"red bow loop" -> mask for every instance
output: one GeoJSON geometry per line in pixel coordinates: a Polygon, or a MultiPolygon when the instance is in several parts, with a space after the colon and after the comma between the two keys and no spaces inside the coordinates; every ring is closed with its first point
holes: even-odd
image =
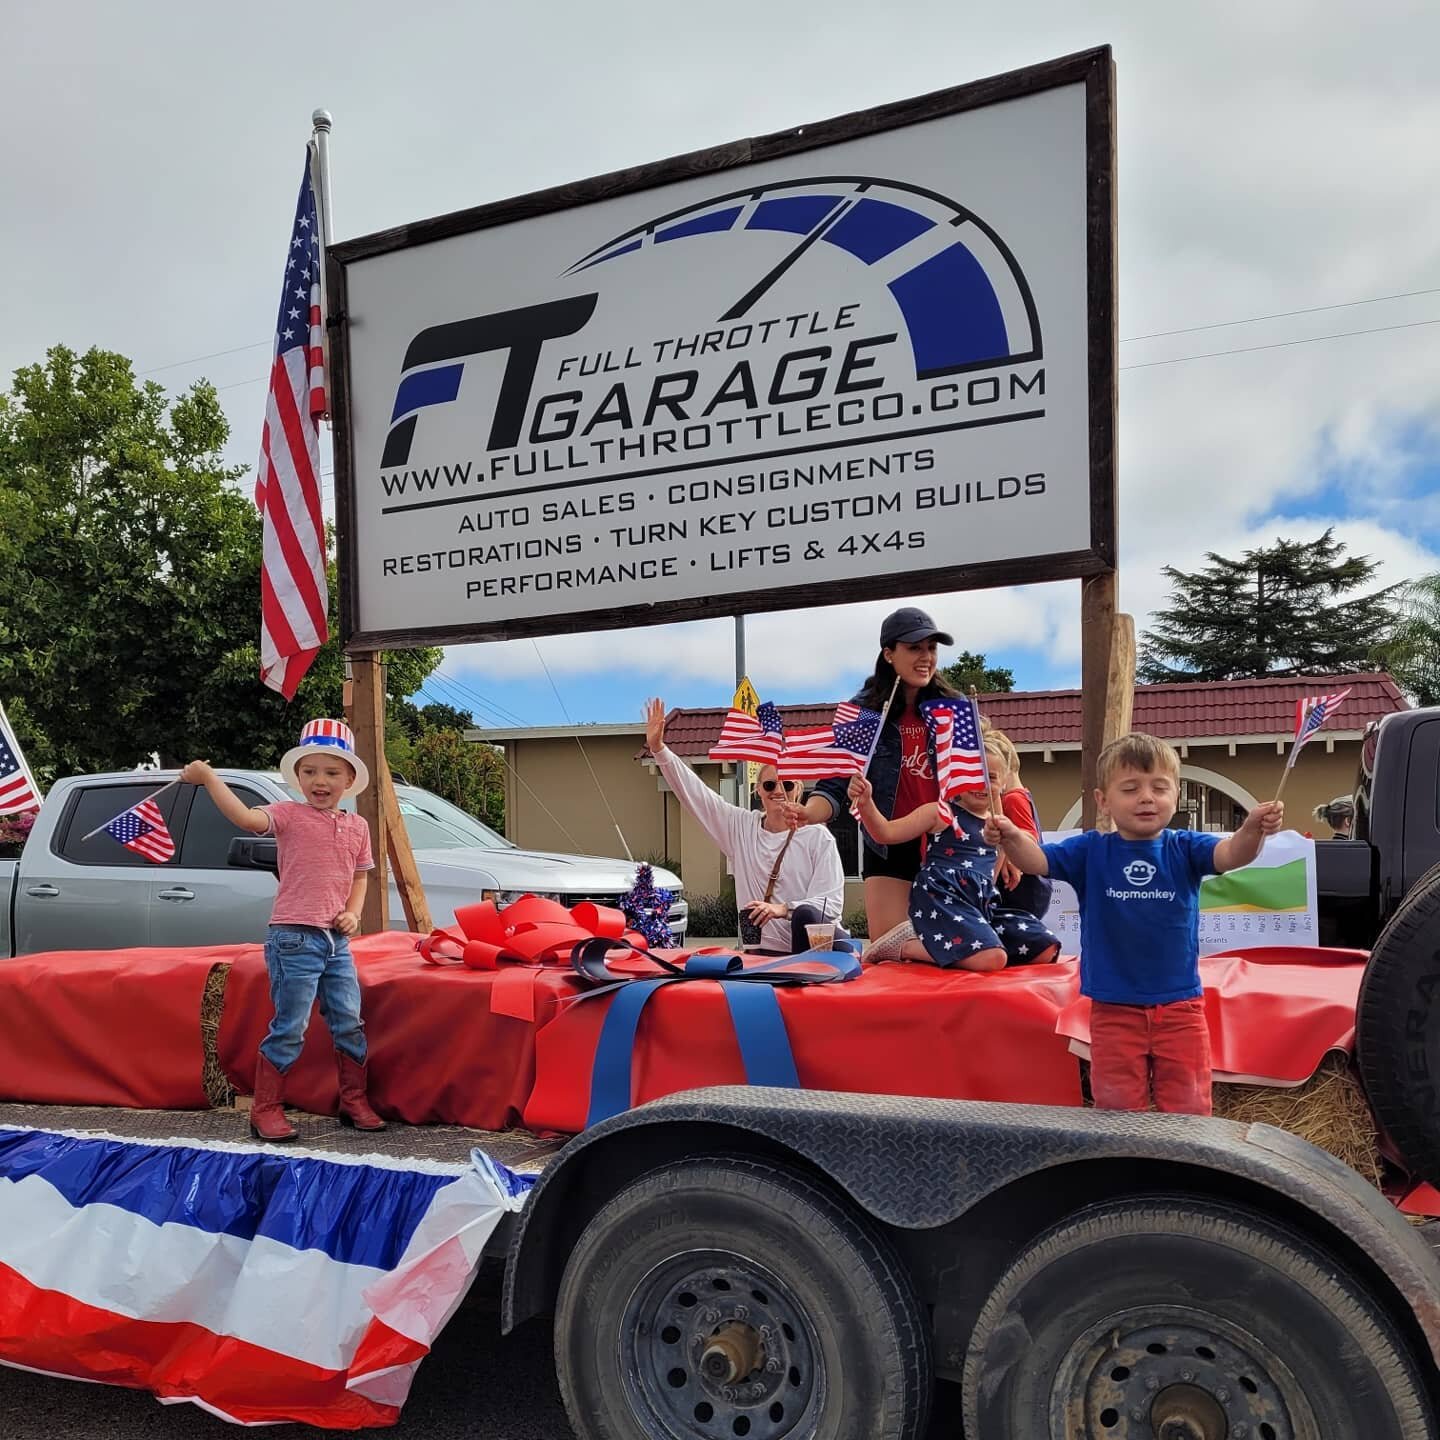
{"type": "Polygon", "coordinates": [[[568,964],[575,943],[596,938],[624,940],[635,949],[646,950],[649,944],[641,934],[627,929],[626,918],[620,910],[585,901],[570,909],[539,896],[525,895],[501,911],[491,900],[459,908],[455,913],[456,930],[436,929],[415,945],[426,962],[438,965],[463,965],[476,970],[496,970],[502,962],[536,966],[568,964]]]}

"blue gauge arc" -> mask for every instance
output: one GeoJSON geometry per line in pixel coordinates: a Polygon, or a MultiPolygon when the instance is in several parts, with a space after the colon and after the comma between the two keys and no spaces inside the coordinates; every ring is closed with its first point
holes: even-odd
{"type": "Polygon", "coordinates": [[[759,232],[794,236],[796,242],[717,319],[741,319],[790,268],[801,264],[811,247],[822,244],[839,250],[866,268],[892,256],[902,263],[904,249],[929,234],[913,265],[894,274],[886,283],[909,332],[918,380],[1042,358],[1040,322],[1031,287],[1012,250],[993,226],[955,200],[926,188],[877,176],[811,176],[744,188],[660,215],[599,245],[575,262],[567,273],[573,275],[646,250],[703,236],[759,232]],[[961,232],[971,225],[984,236],[989,248],[973,246],[961,232]],[[1020,321],[1014,304],[1002,304],[1002,290],[1017,298],[1025,319],[1020,321]],[[942,226],[956,232],[948,244],[935,232],[942,226]],[[924,211],[912,203],[918,198],[929,203],[924,211]],[[934,218],[937,208],[948,218],[934,218]]]}

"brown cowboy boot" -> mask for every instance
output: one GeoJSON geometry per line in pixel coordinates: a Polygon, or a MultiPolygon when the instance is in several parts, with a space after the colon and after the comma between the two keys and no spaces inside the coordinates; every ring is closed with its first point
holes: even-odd
{"type": "Polygon", "coordinates": [[[367,1098],[367,1065],[354,1060],[338,1049],[336,1053],[339,1082],[339,1120],[362,1131],[377,1131],[385,1128],[385,1123],[371,1107],[367,1098]]]}
{"type": "Polygon", "coordinates": [[[280,1142],[294,1140],[299,1132],[286,1121],[283,1108],[284,1077],[261,1052],[257,1056],[253,1096],[250,1114],[250,1126],[254,1137],[265,1141],[280,1142]]]}

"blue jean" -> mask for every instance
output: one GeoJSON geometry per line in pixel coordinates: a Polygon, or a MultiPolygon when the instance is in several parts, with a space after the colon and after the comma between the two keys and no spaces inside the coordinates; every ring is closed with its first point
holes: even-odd
{"type": "Polygon", "coordinates": [[[347,938],[337,930],[301,925],[272,925],[264,947],[274,1014],[260,1050],[275,1068],[283,1074],[300,1055],[312,1008],[317,999],[336,1048],[358,1063],[366,1063],[367,1047],[360,1011],[360,987],[347,938]]]}

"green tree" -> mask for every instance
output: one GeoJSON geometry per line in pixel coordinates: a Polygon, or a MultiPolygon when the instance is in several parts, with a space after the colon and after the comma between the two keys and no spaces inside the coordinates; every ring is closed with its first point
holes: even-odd
{"type": "Polygon", "coordinates": [[[1013,671],[1009,668],[989,666],[984,654],[973,654],[967,650],[961,652],[952,662],[941,670],[940,674],[962,693],[967,693],[972,686],[980,693],[1007,693],[1013,690],[1014,682],[1013,671]]]}
{"type": "MultiPolygon", "coordinates": [[[[48,352],[46,362],[17,370],[11,391],[0,397],[0,698],[23,698],[26,722],[56,775],[135,765],[155,753],[167,761],[201,754],[220,764],[272,766],[309,717],[340,713],[343,660],[333,639],[320,653],[290,704],[258,682],[258,631],[261,525],[253,504],[239,482],[243,469],[222,464],[229,429],[213,388],[203,381],[171,402],[154,382],[138,383],[127,358],[94,348],[81,356],[62,346],[48,352]]],[[[414,692],[440,658],[434,650],[391,654],[387,690],[401,697],[414,692]]]]}
{"type": "Polygon", "coordinates": [[[1405,692],[1418,704],[1424,706],[1440,704],[1440,574],[1432,574],[1402,585],[1396,592],[1397,620],[1391,636],[1373,651],[1374,662],[1389,672],[1405,692]]]}
{"type": "Polygon", "coordinates": [[[1364,669],[1394,623],[1392,587],[1362,595],[1352,594],[1370,582],[1380,563],[1363,556],[1346,556],[1346,545],[1329,529],[1312,542],[1278,539],[1273,545],[1247,550],[1236,560],[1209,551],[1205,568],[1187,573],[1166,565],[1163,572],[1173,584],[1168,607],[1156,613],[1153,626],[1143,636],[1137,677],[1149,683],[1200,681],[1344,673],[1364,669]]]}
{"type": "Polygon", "coordinates": [[[404,771],[408,780],[443,797],[503,833],[505,820],[504,799],[504,763],[498,750],[491,746],[466,741],[462,733],[456,729],[436,728],[426,730],[411,745],[409,767],[404,771]]]}

